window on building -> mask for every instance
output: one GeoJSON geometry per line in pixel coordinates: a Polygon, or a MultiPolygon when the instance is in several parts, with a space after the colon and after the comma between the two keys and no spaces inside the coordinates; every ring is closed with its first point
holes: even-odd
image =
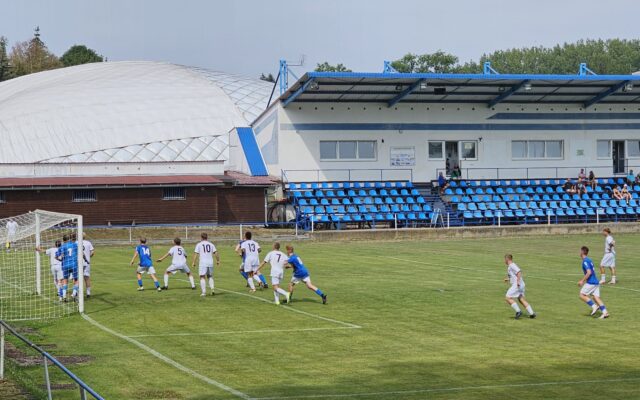
{"type": "Polygon", "coordinates": [[[512,141],[512,159],[559,159],[563,158],[563,149],[564,141],[540,141],[542,140],[524,141],[519,140],[517,141],[512,141]]]}
{"type": "Polygon", "coordinates": [[[444,159],[443,145],[443,141],[429,141],[428,144],[428,155],[429,159],[437,160],[441,160],[444,159]]]}
{"type": "Polygon", "coordinates": [[[611,141],[609,140],[598,140],[597,143],[597,157],[606,159],[611,158],[611,141]]]}
{"type": "Polygon", "coordinates": [[[186,198],[186,189],[181,187],[172,187],[168,188],[164,188],[163,191],[163,195],[162,199],[165,200],[185,200],[186,198]]]}
{"type": "Polygon", "coordinates": [[[72,196],[72,202],[96,202],[97,200],[97,195],[96,190],[90,189],[83,189],[81,190],[74,190],[72,196]]]}
{"type": "Polygon", "coordinates": [[[377,157],[377,141],[320,141],[320,160],[375,160],[377,157]]]}
{"type": "Polygon", "coordinates": [[[627,156],[630,157],[636,158],[640,158],[640,140],[628,140],[627,143],[627,156]]]}
{"type": "Polygon", "coordinates": [[[333,160],[337,159],[337,141],[320,141],[320,158],[323,160],[333,160]]]}
{"type": "Polygon", "coordinates": [[[0,204],[2,204],[6,203],[6,201],[5,192],[1,191],[0,192],[0,204]]]}
{"type": "Polygon", "coordinates": [[[477,143],[474,141],[462,141],[461,144],[461,158],[464,159],[476,159],[477,157],[477,150],[476,152],[477,143]]]}

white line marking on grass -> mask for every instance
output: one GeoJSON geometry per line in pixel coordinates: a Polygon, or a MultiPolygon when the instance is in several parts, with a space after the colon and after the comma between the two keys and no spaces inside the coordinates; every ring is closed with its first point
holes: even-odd
{"type": "Polygon", "coordinates": [[[640,378],[622,378],[620,379],[594,380],[576,381],[558,381],[530,383],[494,385],[474,386],[468,386],[448,388],[437,388],[421,389],[401,391],[375,392],[364,393],[334,394],[302,395],[298,396],[268,397],[255,398],[251,400],[271,400],[327,398],[343,398],[373,396],[381,396],[400,395],[428,393],[449,392],[473,390],[484,390],[533,387],[572,385],[605,383],[618,382],[627,382],[640,381],[640,378]]]}
{"type": "MultiPolygon", "coordinates": [[[[304,315],[314,318],[341,325],[347,327],[357,329],[363,328],[361,326],[347,322],[337,320],[300,310],[299,310],[287,305],[280,305],[280,308],[304,315]]],[[[271,304],[273,304],[273,302],[269,300],[256,296],[245,293],[224,289],[216,288],[219,290],[247,297],[271,304]]]]}
{"type": "Polygon", "coordinates": [[[145,351],[168,364],[206,383],[246,400],[251,400],[250,396],[226,385],[203,375],[182,365],[158,352],[150,347],[134,339],[119,333],[101,324],[94,320],[86,314],[82,314],[82,317],[91,324],[100,329],[110,334],[126,341],[145,351]]]}
{"type": "Polygon", "coordinates": [[[357,327],[341,326],[339,327],[319,327],[315,328],[271,329],[237,331],[204,332],[202,333],[177,333],[155,334],[133,335],[127,337],[132,338],[163,337],[199,336],[231,335],[244,334],[267,333],[273,333],[284,332],[288,333],[295,332],[320,331],[337,330],[359,329],[357,327]]]}

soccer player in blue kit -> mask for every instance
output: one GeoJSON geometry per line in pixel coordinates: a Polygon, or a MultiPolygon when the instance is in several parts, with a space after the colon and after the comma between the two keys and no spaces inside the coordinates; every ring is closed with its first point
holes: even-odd
{"type": "Polygon", "coordinates": [[[162,290],[156,276],[156,274],[151,256],[151,252],[149,248],[146,244],[147,240],[143,237],[140,238],[140,244],[136,248],[132,259],[129,265],[133,266],[137,257],[140,260],[138,265],[137,272],[138,291],[142,291],[144,290],[142,278],[142,273],[147,273],[153,279],[157,292],[162,290]]]}
{"type": "Polygon", "coordinates": [[[63,235],[63,244],[58,249],[56,253],[56,258],[61,261],[63,274],[61,299],[65,302],[68,288],[68,281],[73,278],[73,288],[72,297],[75,302],[78,289],[78,245],[76,241],[71,239],[70,235],[63,235]]]}
{"type": "Polygon", "coordinates": [[[581,288],[580,297],[584,302],[592,308],[591,316],[595,315],[599,309],[602,313],[599,318],[604,319],[609,317],[609,314],[605,306],[600,297],[600,288],[599,281],[596,275],[593,262],[588,256],[589,248],[584,245],[581,249],[580,255],[582,259],[582,269],[585,276],[577,283],[581,288]]]}
{"type": "Polygon", "coordinates": [[[286,247],[288,258],[288,264],[286,268],[293,268],[293,275],[289,285],[290,300],[293,290],[294,285],[300,282],[304,282],[308,288],[322,298],[322,303],[327,304],[327,295],[323,293],[320,289],[313,285],[310,278],[309,273],[299,256],[295,254],[293,246],[289,245],[286,247]]]}

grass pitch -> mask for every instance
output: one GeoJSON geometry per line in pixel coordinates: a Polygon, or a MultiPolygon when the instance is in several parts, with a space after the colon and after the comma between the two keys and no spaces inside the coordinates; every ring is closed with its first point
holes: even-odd
{"type": "MultiPolygon", "coordinates": [[[[172,276],[169,291],[158,293],[145,276],[145,292],[137,292],[134,269],[128,266],[133,248],[99,248],[92,264],[93,297],[86,305],[88,317],[110,331],[103,330],[77,315],[48,323],[30,323],[39,333],[31,336],[37,343],[55,344],[54,355],[91,355],[94,360],[70,368],[107,399],[336,399],[577,399],[606,396],[607,400],[640,398],[640,323],[637,310],[640,298],[639,235],[616,235],[620,284],[602,288],[602,296],[612,315],[607,321],[588,317],[590,309],[579,300],[577,282],[581,276],[579,246],[588,245],[595,263],[602,257],[603,237],[592,235],[437,241],[433,242],[296,243],[296,250],[310,270],[313,282],[328,294],[328,305],[323,306],[318,296],[303,287],[297,287],[292,306],[273,306],[271,289],[249,295],[238,272],[239,259],[230,245],[219,245],[223,265],[215,273],[218,295],[200,299],[199,290],[191,291],[184,275],[172,276]],[[514,320],[512,311],[503,300],[507,285],[502,281],[506,270],[501,256],[508,251],[524,271],[527,295],[539,318],[514,320]]],[[[11,375],[37,395],[42,396],[42,367],[10,368],[11,375]]],[[[56,399],[77,399],[77,390],[56,391],[56,399]]],[[[169,247],[169,243],[151,243],[155,259],[169,247]]],[[[64,382],[61,374],[53,372],[53,382],[64,382]]],[[[168,261],[155,266],[160,276],[168,261]]],[[[271,244],[262,242],[264,252],[271,244]]]]}

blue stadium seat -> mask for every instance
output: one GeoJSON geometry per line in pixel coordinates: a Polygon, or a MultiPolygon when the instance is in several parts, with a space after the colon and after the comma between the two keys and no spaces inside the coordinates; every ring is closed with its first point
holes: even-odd
{"type": "Polygon", "coordinates": [[[363,222],[363,219],[361,215],[357,214],[356,214],[352,216],[353,221],[356,222],[363,222]]]}
{"type": "Polygon", "coordinates": [[[321,206],[322,205],[326,205],[325,206],[330,204],[328,199],[324,198],[323,197],[320,201],[321,206]]]}
{"type": "Polygon", "coordinates": [[[407,205],[402,205],[401,207],[401,211],[404,212],[410,212],[411,210],[409,206],[407,205]]]}
{"type": "Polygon", "coordinates": [[[504,189],[502,187],[498,187],[496,190],[496,194],[500,194],[500,195],[505,193],[504,189]]]}
{"type": "Polygon", "coordinates": [[[519,210],[515,210],[515,217],[520,218],[524,218],[525,216],[525,214],[523,210],[517,209],[519,210]]]}
{"type": "Polygon", "coordinates": [[[479,187],[475,189],[475,194],[478,195],[483,195],[485,193],[483,189],[479,187]]]}
{"type": "Polygon", "coordinates": [[[399,213],[401,210],[400,211],[400,206],[396,204],[395,204],[391,206],[391,212],[395,213],[399,213]]]}
{"type": "Polygon", "coordinates": [[[492,202],[488,204],[488,208],[493,211],[496,211],[498,209],[496,203],[492,202]]]}
{"type": "Polygon", "coordinates": [[[468,210],[473,211],[477,211],[477,205],[474,203],[468,203],[467,208],[468,210]]]}
{"type": "Polygon", "coordinates": [[[379,205],[380,205],[384,204],[383,199],[379,197],[376,197],[374,200],[374,204],[379,205]]]}
{"type": "Polygon", "coordinates": [[[342,204],[345,205],[350,205],[352,204],[350,199],[348,198],[343,198],[342,200],[342,204]]]}
{"type": "Polygon", "coordinates": [[[566,215],[565,211],[561,208],[558,208],[555,212],[556,216],[561,217],[567,216],[566,215]]]}
{"type": "Polygon", "coordinates": [[[575,211],[571,208],[567,208],[565,212],[567,216],[576,216],[575,211]]]}
{"type": "Polygon", "coordinates": [[[356,207],[354,206],[349,206],[348,209],[348,213],[353,214],[354,214],[358,212],[356,207]]]}
{"type": "Polygon", "coordinates": [[[413,204],[411,207],[411,211],[416,212],[418,212],[422,211],[422,207],[421,206],[417,204],[413,204]]]}
{"type": "Polygon", "coordinates": [[[423,211],[427,212],[431,212],[432,210],[430,205],[428,204],[424,204],[422,208],[423,210],[423,211]]]}
{"type": "Polygon", "coordinates": [[[424,197],[420,196],[416,198],[416,203],[420,204],[424,204],[426,203],[426,199],[425,201],[424,197]]]}
{"type": "Polygon", "coordinates": [[[420,192],[419,191],[415,189],[411,189],[410,195],[413,196],[420,196],[420,192]]]}
{"type": "Polygon", "coordinates": [[[478,205],[478,209],[481,211],[486,211],[487,209],[486,204],[484,203],[479,203],[478,205]]]}
{"type": "Polygon", "coordinates": [[[393,199],[394,198],[388,197],[384,199],[385,204],[389,204],[390,205],[395,203],[393,199]]]}
{"type": "Polygon", "coordinates": [[[365,222],[370,222],[368,223],[374,222],[374,216],[370,214],[365,214],[364,217],[365,222]]]}
{"type": "Polygon", "coordinates": [[[534,215],[537,217],[545,217],[546,215],[544,211],[540,209],[536,209],[534,212],[534,215]]]}
{"type": "Polygon", "coordinates": [[[407,197],[406,199],[406,203],[409,204],[415,204],[415,199],[411,197],[407,197]]]}
{"type": "Polygon", "coordinates": [[[457,207],[458,211],[467,211],[467,205],[464,203],[459,203],[457,207]]]}
{"type": "Polygon", "coordinates": [[[385,213],[389,213],[390,211],[390,209],[388,205],[384,205],[380,206],[380,212],[385,213]]]}

